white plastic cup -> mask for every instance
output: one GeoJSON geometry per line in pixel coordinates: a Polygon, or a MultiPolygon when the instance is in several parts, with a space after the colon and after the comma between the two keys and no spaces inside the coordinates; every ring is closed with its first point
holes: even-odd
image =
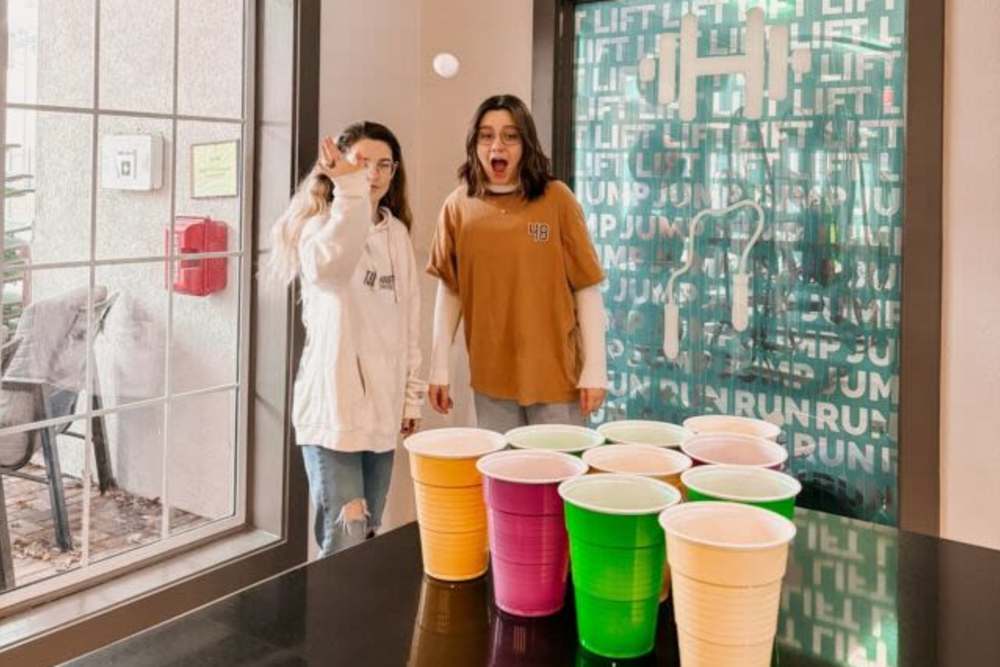
{"type": "Polygon", "coordinates": [[[693,435],[692,431],[676,424],[650,420],[619,420],[605,423],[597,427],[597,431],[601,433],[610,442],[620,444],[641,444],[659,447],[670,447],[677,448],[687,438],[693,435]]]}
{"type": "Polygon", "coordinates": [[[661,513],[659,519],[666,535],[668,557],[672,575],[673,601],[683,665],[740,665],[744,667],[768,667],[776,630],[782,581],[786,568],[789,546],[796,533],[795,524],[773,512],[749,505],[725,502],[700,502],[674,506],[661,513]]]}
{"type": "Polygon", "coordinates": [[[580,426],[555,424],[539,424],[516,428],[507,432],[504,437],[511,446],[518,449],[531,449],[578,454],[588,449],[604,444],[605,437],[595,430],[580,426]]]}
{"type": "Polygon", "coordinates": [[[696,638],[683,631],[678,630],[678,641],[681,666],[686,667],[749,667],[770,665],[773,648],[773,640],[751,645],[730,645],[718,644],[696,638]]]}
{"type": "Polygon", "coordinates": [[[677,487],[680,482],[680,476],[692,466],[692,460],[687,455],[674,450],[650,445],[632,444],[612,444],[587,450],[582,454],[583,461],[596,471],[623,474],[633,474],[658,479],[677,487]]]}
{"type": "Polygon", "coordinates": [[[776,441],[781,432],[781,427],[765,420],[729,415],[699,415],[684,420],[683,427],[696,434],[709,433],[729,433],[755,436],[764,438],[769,440],[776,441]]]}
{"type": "Polygon", "coordinates": [[[745,466],[779,469],[788,460],[788,452],[784,447],[771,440],[756,436],[725,433],[703,433],[691,437],[681,445],[681,451],[692,459],[695,465],[707,464],[745,466]]]}

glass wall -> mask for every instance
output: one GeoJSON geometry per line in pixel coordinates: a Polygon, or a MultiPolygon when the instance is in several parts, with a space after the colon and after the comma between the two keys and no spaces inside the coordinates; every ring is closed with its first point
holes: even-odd
{"type": "Polygon", "coordinates": [[[608,338],[612,392],[599,421],[629,417],[675,421],[704,412],[760,417],[781,425],[792,472],[804,482],[803,502],[834,512],[889,524],[897,523],[897,432],[906,74],[906,2],[891,0],[616,1],[578,3],[575,17],[574,186],[608,276],[605,297],[611,320],[608,338]]]}

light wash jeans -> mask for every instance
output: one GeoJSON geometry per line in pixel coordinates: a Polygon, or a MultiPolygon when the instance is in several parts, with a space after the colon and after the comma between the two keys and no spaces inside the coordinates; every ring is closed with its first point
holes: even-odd
{"type": "Polygon", "coordinates": [[[309,483],[311,499],[316,509],[314,530],[321,557],[330,555],[345,548],[359,544],[375,534],[380,525],[392,474],[394,452],[340,452],[313,445],[302,445],[301,449],[309,483]]]}
{"type": "Polygon", "coordinates": [[[474,399],[479,427],[500,433],[504,433],[516,427],[538,424],[548,424],[585,425],[578,402],[562,403],[540,403],[522,407],[516,401],[494,398],[475,392],[474,399]]]}

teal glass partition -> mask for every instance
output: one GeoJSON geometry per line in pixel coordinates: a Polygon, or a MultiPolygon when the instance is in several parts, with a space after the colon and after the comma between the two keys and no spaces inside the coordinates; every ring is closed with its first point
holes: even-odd
{"type": "Polygon", "coordinates": [[[615,0],[577,3],[575,13],[574,186],[607,275],[604,300],[609,310],[609,401],[596,421],[642,417],[677,422],[695,414],[724,413],[764,418],[782,425],[792,470],[805,484],[804,498],[813,506],[885,524],[897,523],[897,429],[905,128],[906,0],[615,0]]]}

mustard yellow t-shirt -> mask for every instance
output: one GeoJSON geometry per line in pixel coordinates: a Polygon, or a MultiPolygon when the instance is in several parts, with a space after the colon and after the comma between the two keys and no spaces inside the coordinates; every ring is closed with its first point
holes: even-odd
{"type": "Polygon", "coordinates": [[[522,405],[573,401],[578,397],[577,383],[581,369],[580,341],[573,292],[599,283],[605,278],[588,233],[581,207],[566,184],[552,180],[541,197],[529,203],[519,194],[489,195],[483,198],[470,198],[463,184],[446,199],[439,220],[427,270],[460,296],[470,363],[472,389],[493,398],[515,400],[522,405]]]}

